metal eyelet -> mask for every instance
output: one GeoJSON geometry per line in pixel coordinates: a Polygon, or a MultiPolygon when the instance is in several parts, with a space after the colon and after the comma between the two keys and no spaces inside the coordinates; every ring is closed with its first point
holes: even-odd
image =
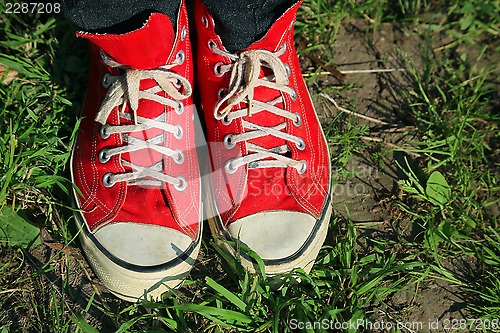
{"type": "Polygon", "coordinates": [[[180,139],[182,138],[184,133],[183,130],[182,126],[180,125],[176,125],[176,126],[178,130],[178,132],[174,134],[175,138],[180,139]]]}
{"type": "Polygon", "coordinates": [[[180,64],[183,64],[185,59],[185,55],[183,50],[181,50],[177,53],[176,58],[178,58],[180,62],[180,64]]]}
{"type": "Polygon", "coordinates": [[[105,63],[110,61],[110,60],[109,56],[105,53],[106,52],[100,51],[100,56],[101,58],[105,63]]]}
{"type": "Polygon", "coordinates": [[[228,115],[224,116],[221,120],[221,123],[225,126],[227,126],[231,124],[232,120],[228,119],[228,115]]]}
{"type": "Polygon", "coordinates": [[[208,28],[208,18],[206,16],[202,16],[201,20],[202,24],[206,27],[204,28],[208,28]]]}
{"type": "Polygon", "coordinates": [[[291,70],[288,64],[285,63],[284,65],[286,72],[287,77],[290,77],[291,75],[291,70]]]}
{"type": "Polygon", "coordinates": [[[208,44],[208,48],[211,50],[212,50],[216,47],[216,43],[212,40],[209,40],[207,46],[208,44]]]}
{"type": "Polygon", "coordinates": [[[178,79],[172,84],[178,89],[182,88],[182,84],[180,80],[178,79]]]}
{"type": "Polygon", "coordinates": [[[220,88],[222,89],[219,89],[218,94],[217,94],[219,98],[220,99],[224,98],[227,92],[228,91],[224,88],[220,88]]]}
{"type": "Polygon", "coordinates": [[[281,53],[287,52],[286,51],[287,47],[287,43],[285,41],[279,51],[281,53]]]}
{"type": "Polygon", "coordinates": [[[105,148],[101,150],[98,155],[98,160],[102,163],[107,163],[110,159],[112,157],[107,154],[108,150],[108,149],[105,148]]]}
{"type": "Polygon", "coordinates": [[[302,160],[300,161],[302,165],[300,169],[297,169],[297,170],[299,174],[303,174],[306,170],[307,168],[307,164],[305,160],[302,160]]]}
{"type": "Polygon", "coordinates": [[[300,150],[304,150],[306,146],[304,140],[301,138],[299,138],[299,142],[297,144],[296,142],[296,147],[300,150]]]}
{"type": "Polygon", "coordinates": [[[111,83],[111,75],[108,73],[106,73],[103,77],[102,82],[102,86],[107,89],[108,88],[110,87],[111,83]]]}
{"type": "Polygon", "coordinates": [[[295,101],[297,100],[297,94],[295,90],[293,88],[292,91],[290,95],[290,96],[294,102],[295,101]]]}
{"type": "Polygon", "coordinates": [[[219,62],[214,65],[214,69],[213,70],[215,75],[219,77],[221,77],[223,75],[221,67],[224,64],[221,62],[219,62]]]}
{"type": "Polygon", "coordinates": [[[174,160],[176,164],[183,164],[183,163],[185,159],[183,152],[180,149],[176,149],[177,156],[174,160]]]}
{"type": "Polygon", "coordinates": [[[105,140],[109,138],[110,134],[109,135],[106,131],[108,127],[109,126],[105,124],[105,125],[102,126],[100,130],[100,134],[101,138],[105,140]]]}
{"type": "Polygon", "coordinates": [[[179,191],[184,191],[187,187],[187,182],[185,178],[181,176],[175,178],[179,181],[179,184],[174,185],[174,188],[179,191]]]}
{"type": "Polygon", "coordinates": [[[294,113],[295,117],[296,115],[296,120],[293,120],[293,124],[297,127],[299,127],[302,123],[302,119],[299,113],[294,113]]]}
{"type": "Polygon", "coordinates": [[[293,27],[295,22],[296,21],[292,20],[288,28],[288,30],[292,30],[293,27]]]}
{"type": "Polygon", "coordinates": [[[236,144],[233,140],[234,135],[233,134],[229,134],[225,136],[223,142],[224,146],[228,149],[230,149],[234,148],[236,144]]]}
{"type": "Polygon", "coordinates": [[[183,114],[184,110],[184,104],[180,101],[178,101],[178,105],[176,109],[175,107],[175,112],[179,115],[183,114]]]}
{"type": "Polygon", "coordinates": [[[115,184],[116,183],[111,181],[111,175],[112,177],[113,173],[107,173],[103,175],[102,181],[103,185],[108,188],[113,187],[115,184]]]}
{"type": "Polygon", "coordinates": [[[234,167],[232,163],[234,161],[231,159],[227,161],[226,161],[225,165],[225,169],[227,173],[232,174],[234,174],[237,170],[238,169],[234,167]]]}
{"type": "Polygon", "coordinates": [[[187,28],[188,27],[184,26],[181,31],[181,40],[184,41],[187,35],[187,28]]]}

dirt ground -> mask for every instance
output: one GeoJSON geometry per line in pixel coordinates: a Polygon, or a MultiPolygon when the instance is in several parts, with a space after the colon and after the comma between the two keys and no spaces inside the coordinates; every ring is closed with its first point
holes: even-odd
{"type": "MultiPolygon", "coordinates": [[[[431,53],[422,39],[415,31],[405,30],[388,23],[381,24],[375,33],[370,32],[370,23],[365,20],[345,21],[340,29],[334,44],[334,61],[339,71],[360,70],[382,70],[377,73],[355,73],[346,75],[346,84],[353,84],[357,89],[350,89],[332,97],[340,105],[355,105],[355,112],[368,116],[375,120],[358,119],[360,125],[370,126],[369,136],[362,139],[369,144],[367,148],[353,155],[346,166],[347,170],[356,173],[355,177],[344,178],[338,175],[334,193],[333,205],[336,214],[350,219],[355,223],[362,226],[358,238],[362,239],[364,234],[375,238],[392,229],[390,223],[397,226],[397,231],[411,242],[419,234],[418,226],[410,225],[403,215],[392,209],[390,203],[402,195],[397,183],[403,176],[395,161],[403,162],[404,155],[411,161],[416,161],[419,157],[392,150],[399,147],[404,148],[408,142],[417,139],[408,135],[407,131],[411,123],[406,117],[402,94],[414,88],[408,69],[414,67],[418,72],[423,71],[425,57],[447,57],[447,50],[441,47],[451,42],[449,38],[437,36],[431,40],[431,53]],[[382,152],[382,159],[373,157],[376,152],[382,152]],[[378,123],[374,120],[382,121],[390,125],[378,123]]],[[[470,319],[465,309],[467,295],[457,287],[441,280],[416,285],[413,290],[399,292],[385,300],[387,307],[369,309],[368,317],[373,321],[389,320],[396,323],[404,317],[402,332],[449,332],[444,326],[455,320],[470,319]]],[[[327,98],[318,90],[315,99],[317,110],[326,122],[339,112],[327,98]]],[[[475,264],[461,257],[443,261],[445,267],[460,274],[468,268],[475,264]]],[[[477,57],[479,50],[460,45],[454,52],[464,52],[470,57],[477,57]]],[[[495,60],[494,54],[485,54],[479,66],[493,64],[495,60]]],[[[375,332],[389,331],[381,329],[375,332]]],[[[498,78],[494,79],[498,85],[498,78]]]]}
{"type": "MultiPolygon", "coordinates": [[[[404,128],[409,125],[401,101],[401,91],[412,87],[407,72],[399,69],[407,69],[410,59],[416,68],[422,68],[423,43],[416,33],[383,23],[375,33],[367,33],[370,23],[364,20],[344,22],[334,43],[334,61],[339,70],[396,70],[392,72],[346,74],[346,83],[354,84],[356,88],[342,91],[337,95],[329,94],[340,106],[354,103],[356,112],[390,124],[390,126],[359,118],[359,125],[366,124],[370,127],[370,134],[366,139],[369,148],[353,155],[345,168],[357,173],[356,177],[347,178],[337,175],[333,202],[335,214],[347,218],[360,225],[366,225],[357,236],[372,235],[389,229],[389,224],[398,218],[387,203],[401,195],[397,183],[401,176],[395,161],[402,157],[402,153],[391,153],[393,146],[404,147],[412,138],[405,134],[404,128]],[[382,161],[373,159],[373,149],[384,151],[382,161]],[[389,131],[395,125],[402,131],[389,131]]],[[[463,311],[466,297],[450,284],[433,282],[418,284],[412,292],[399,292],[387,301],[387,308],[370,308],[369,317],[373,320],[384,318],[388,315],[403,316],[407,322],[424,322],[423,329],[409,329],[408,332],[440,332],[444,330],[429,330],[427,322],[447,319],[462,319],[468,315],[463,311]]],[[[74,296],[75,301],[65,299],[67,311],[77,313],[85,309],[89,298],[97,289],[104,300],[96,302],[109,310],[117,309],[122,303],[106,291],[95,277],[77,248],[70,257],[69,265],[64,265],[64,260],[55,260],[50,264],[54,266],[53,271],[40,279],[40,286],[32,286],[32,297],[45,297],[49,303],[52,297],[49,285],[55,285],[59,291],[64,283],[74,296]],[[70,273],[68,282],[63,278],[68,269],[70,273]]],[[[25,253],[25,274],[33,273],[49,261],[56,251],[43,244],[25,253]]],[[[326,124],[339,112],[328,99],[321,95],[317,86],[311,86],[314,101],[321,120],[326,124]]],[[[100,331],[104,331],[115,326],[101,312],[91,309],[85,319],[100,331]]],[[[406,223],[403,215],[398,223],[401,233],[408,237],[415,237],[415,229],[406,223]]],[[[30,317],[30,313],[19,313],[15,311],[26,311],[23,306],[21,310],[11,309],[12,321],[22,321],[30,317]]],[[[339,83],[330,75],[323,75],[318,78],[320,87],[339,83]]],[[[0,247],[0,262],[11,255],[13,250],[0,247]]],[[[303,57],[305,70],[314,65],[310,59],[303,57]]],[[[203,274],[205,267],[196,267],[192,274],[203,274]]],[[[448,42],[437,39],[435,48],[448,42]]],[[[461,267],[451,261],[449,267],[461,267]]],[[[336,147],[333,143],[332,149],[335,153],[336,147]]],[[[199,265],[203,266],[203,258],[199,265]]]]}

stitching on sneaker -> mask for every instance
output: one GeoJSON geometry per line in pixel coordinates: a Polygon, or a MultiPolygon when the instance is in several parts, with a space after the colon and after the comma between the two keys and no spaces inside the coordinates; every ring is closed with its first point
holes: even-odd
{"type": "Polygon", "coordinates": [[[265,50],[252,50],[244,51],[237,55],[231,54],[222,50],[215,46],[210,50],[216,54],[227,57],[232,60],[231,64],[221,65],[220,70],[222,74],[231,72],[230,82],[227,94],[217,102],[214,108],[214,117],[220,121],[226,117],[230,120],[241,119],[242,127],[251,131],[233,134],[233,143],[244,142],[247,146],[247,150],[254,154],[246,154],[231,161],[234,168],[247,165],[249,169],[273,167],[293,167],[299,170],[302,166],[301,162],[285,156],[283,154],[291,151],[287,144],[267,149],[247,141],[270,135],[299,145],[302,139],[286,132],[286,119],[296,119],[293,112],[275,106],[280,103],[286,105],[286,98],[283,93],[290,95],[294,93],[294,89],[289,86],[290,82],[288,78],[284,64],[279,57],[286,52],[286,43],[276,53],[265,50]],[[265,111],[285,118],[284,122],[278,125],[270,127],[254,124],[242,117],[265,111]],[[254,90],[259,86],[280,91],[282,95],[269,102],[254,100],[254,90]],[[269,68],[273,74],[260,78],[260,73],[263,67],[269,68]],[[234,110],[232,109],[246,100],[247,108],[234,110]]]}
{"type": "MultiPolygon", "coordinates": [[[[192,95],[192,88],[190,82],[181,75],[170,70],[174,67],[180,65],[186,60],[177,58],[173,63],[149,70],[138,70],[129,68],[103,56],[103,60],[109,67],[122,69],[126,72],[122,75],[110,76],[112,83],[95,119],[99,124],[106,125],[107,117],[118,107],[122,107],[118,117],[131,121],[135,121],[133,125],[116,125],[108,126],[107,133],[112,134],[120,134],[124,143],[129,143],[108,150],[108,157],[144,149],[151,149],[165,156],[176,158],[179,153],[172,149],[159,144],[164,141],[164,133],[155,137],[144,140],[129,136],[128,133],[139,132],[153,128],[160,129],[167,133],[176,134],[177,130],[176,125],[166,123],[164,114],[152,119],[138,116],[137,112],[140,99],[151,100],[169,107],[175,108],[179,102],[192,95]],[[153,79],[157,85],[145,90],[140,90],[140,82],[145,79],[153,79]],[[183,94],[175,88],[174,84],[179,82],[184,90],[183,94]],[[128,105],[132,109],[133,115],[124,111],[128,105]],[[161,91],[165,93],[172,98],[156,95],[161,91]]],[[[130,185],[139,185],[160,186],[164,182],[174,185],[180,185],[179,177],[174,177],[163,173],[163,159],[152,166],[145,167],[136,165],[131,162],[122,159],[120,164],[131,169],[132,171],[112,175],[112,182],[126,182],[130,185]]]]}

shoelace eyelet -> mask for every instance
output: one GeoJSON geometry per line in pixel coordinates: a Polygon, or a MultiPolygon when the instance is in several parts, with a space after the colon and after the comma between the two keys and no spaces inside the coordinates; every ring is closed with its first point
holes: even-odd
{"type": "Polygon", "coordinates": [[[300,161],[302,165],[300,169],[297,169],[298,173],[301,174],[305,173],[305,172],[307,168],[307,164],[305,160],[302,160],[300,161]]]}
{"type": "Polygon", "coordinates": [[[178,89],[182,88],[182,84],[180,80],[178,79],[172,84],[178,89]]]}
{"type": "Polygon", "coordinates": [[[226,161],[225,165],[225,169],[227,173],[232,174],[234,174],[237,170],[238,169],[234,167],[232,163],[234,161],[231,159],[227,161],[226,161]]]}
{"type": "Polygon", "coordinates": [[[285,63],[284,65],[286,72],[287,77],[289,78],[291,75],[291,70],[289,65],[285,63]]]}
{"type": "Polygon", "coordinates": [[[297,144],[296,142],[296,147],[300,150],[304,150],[306,146],[304,140],[301,138],[299,138],[299,142],[297,144]]]}
{"type": "Polygon", "coordinates": [[[297,94],[295,90],[293,89],[292,94],[291,92],[290,96],[294,102],[295,101],[297,100],[297,94]]]}
{"type": "Polygon", "coordinates": [[[229,134],[225,136],[223,142],[224,146],[228,149],[230,149],[234,148],[236,144],[233,140],[233,134],[229,134]]]}
{"type": "Polygon", "coordinates": [[[295,20],[292,20],[288,28],[288,30],[292,30],[293,26],[294,26],[295,20]]]}
{"type": "Polygon", "coordinates": [[[108,73],[106,73],[103,77],[102,82],[102,86],[107,89],[108,88],[110,87],[111,83],[111,75],[108,73]]]}
{"type": "Polygon", "coordinates": [[[201,19],[201,21],[205,28],[208,28],[208,18],[206,16],[202,16],[201,19]]]}
{"type": "Polygon", "coordinates": [[[108,188],[113,187],[115,184],[115,182],[112,182],[111,179],[112,173],[107,173],[103,175],[102,181],[103,185],[108,188]]]}
{"type": "Polygon", "coordinates": [[[107,154],[108,150],[109,149],[104,148],[99,152],[98,157],[99,162],[103,163],[107,163],[110,159],[111,157],[107,154]]]}
{"type": "Polygon", "coordinates": [[[212,50],[216,47],[216,43],[212,40],[209,40],[207,46],[208,44],[208,48],[211,50],[212,50]]]}
{"type": "Polygon", "coordinates": [[[187,28],[185,25],[182,29],[181,34],[181,40],[184,41],[187,35],[187,28]]]}
{"type": "Polygon", "coordinates": [[[221,120],[221,123],[225,126],[227,126],[231,124],[232,120],[232,119],[230,120],[228,115],[224,116],[221,120]]]}
{"type": "Polygon", "coordinates": [[[215,75],[219,77],[221,77],[223,75],[221,67],[224,64],[221,62],[219,62],[214,65],[214,69],[213,70],[215,75]]]}
{"type": "Polygon", "coordinates": [[[106,131],[108,127],[108,125],[103,125],[101,128],[99,133],[100,133],[101,138],[105,140],[109,138],[110,136],[111,135],[106,132],[106,131]]]}
{"type": "Polygon", "coordinates": [[[287,47],[287,43],[285,41],[279,51],[279,53],[282,53],[286,52],[287,47]]]}
{"type": "Polygon", "coordinates": [[[175,107],[175,112],[179,115],[183,114],[184,110],[184,104],[180,101],[178,101],[178,105],[176,109],[175,107]]]}
{"type": "Polygon", "coordinates": [[[184,133],[183,130],[182,126],[180,125],[176,125],[177,129],[178,129],[177,133],[174,134],[175,138],[180,139],[182,138],[184,133]]]}
{"type": "Polygon", "coordinates": [[[185,59],[185,55],[183,50],[181,50],[177,53],[176,58],[178,58],[180,62],[180,64],[183,64],[185,59]]]}
{"type": "Polygon", "coordinates": [[[174,185],[174,188],[179,191],[184,191],[187,187],[187,182],[185,178],[181,176],[180,176],[176,178],[179,182],[178,184],[174,185]]]}
{"type": "Polygon", "coordinates": [[[174,158],[175,163],[178,164],[183,164],[183,163],[185,159],[183,152],[179,149],[176,149],[177,157],[174,158]]]}
{"type": "Polygon", "coordinates": [[[295,118],[297,119],[293,120],[293,124],[297,127],[299,127],[302,123],[302,119],[299,113],[295,113],[293,114],[297,117],[295,118]]]}
{"type": "Polygon", "coordinates": [[[101,59],[105,62],[108,62],[110,60],[109,56],[105,53],[106,52],[100,51],[100,55],[101,59]]]}
{"type": "Polygon", "coordinates": [[[224,88],[220,88],[222,89],[219,89],[218,94],[219,99],[220,99],[224,98],[227,92],[228,91],[224,88]]]}

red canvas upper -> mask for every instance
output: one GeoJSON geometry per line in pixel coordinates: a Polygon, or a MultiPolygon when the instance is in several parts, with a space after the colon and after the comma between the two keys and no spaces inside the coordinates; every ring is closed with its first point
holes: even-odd
{"type": "MultiPolygon", "coordinates": [[[[121,133],[111,134],[106,140],[99,135],[102,125],[95,121],[96,115],[108,91],[101,83],[106,73],[113,75],[123,75],[127,69],[154,69],[160,66],[173,63],[181,50],[186,54],[183,64],[175,66],[170,70],[186,78],[192,85],[193,79],[191,48],[188,31],[187,12],[183,1],[179,14],[175,34],[170,20],[165,14],[153,13],[142,28],[123,35],[79,33],[78,36],[90,40],[91,60],[86,97],[82,112],[83,117],[73,156],[73,171],[75,185],[81,193],[76,197],[90,231],[95,231],[107,223],[120,222],[133,222],[163,226],[181,231],[195,239],[200,217],[200,185],[198,160],[195,147],[193,116],[194,110],[192,95],[183,100],[184,110],[183,114],[177,114],[172,107],[147,99],[139,99],[137,116],[147,118],[164,117],[165,123],[181,125],[184,133],[180,140],[170,133],[157,128],[126,134],[144,140],[163,134],[163,146],[173,149],[180,149],[185,155],[184,163],[178,164],[170,157],[147,148],[112,156],[110,161],[103,163],[99,161],[98,154],[104,148],[113,148],[125,145],[121,133]],[[163,173],[173,176],[182,176],[188,181],[185,191],[178,191],[171,183],[164,183],[159,187],[139,185],[130,185],[125,182],[118,182],[111,187],[104,187],[102,180],[106,173],[118,174],[131,171],[122,161],[132,162],[136,165],[147,167],[163,160],[163,173]],[[120,69],[106,65],[102,58],[101,54],[124,66],[120,69]]],[[[134,122],[119,116],[120,107],[116,107],[105,122],[109,125],[130,125],[134,122]]],[[[148,78],[140,81],[140,91],[159,85],[156,81],[148,78]]],[[[161,90],[157,95],[172,98],[161,90]]],[[[130,106],[126,105],[125,112],[132,113],[130,106]]]]}
{"type": "Polygon", "coordinates": [[[174,43],[175,34],[171,21],[168,16],[158,13],[153,13],[142,28],[123,34],[118,35],[112,34],[93,34],[82,32],[78,32],[76,36],[86,38],[96,46],[109,55],[118,63],[129,66],[136,69],[151,69],[166,64],[174,43]]]}
{"type": "MultiPolygon", "coordinates": [[[[327,144],[301,73],[299,62],[294,45],[294,24],[297,10],[302,2],[294,5],[277,20],[263,38],[243,50],[265,50],[277,53],[286,43],[286,51],[278,58],[290,67],[289,86],[297,92],[297,99],[293,100],[289,94],[271,88],[259,86],[254,90],[254,100],[268,102],[282,95],[284,102],[275,105],[300,115],[303,123],[299,126],[294,125],[293,121],[269,112],[264,111],[243,118],[255,124],[269,127],[286,122],[286,128],[282,131],[304,139],[306,149],[301,150],[293,143],[271,135],[238,143],[234,148],[228,149],[222,143],[226,135],[252,131],[242,125],[242,118],[236,118],[229,124],[225,124],[214,117],[214,107],[220,98],[218,93],[221,88],[228,88],[231,72],[220,76],[213,71],[217,63],[232,64],[229,57],[212,52],[210,43],[214,43],[218,49],[225,51],[224,45],[215,31],[214,21],[201,1],[196,1],[195,18],[198,32],[197,79],[207,126],[207,139],[211,156],[212,176],[212,185],[218,209],[225,224],[246,216],[265,211],[285,210],[303,212],[319,218],[330,188],[330,165],[327,144]],[[286,144],[291,152],[290,157],[298,161],[305,160],[307,164],[306,172],[301,174],[293,167],[248,168],[248,164],[238,168],[234,174],[226,172],[224,167],[227,160],[249,154],[247,148],[249,142],[268,149],[286,144]]],[[[247,103],[243,102],[233,107],[232,111],[248,107],[247,103]]],[[[261,70],[260,77],[271,74],[267,68],[261,70]]]]}

